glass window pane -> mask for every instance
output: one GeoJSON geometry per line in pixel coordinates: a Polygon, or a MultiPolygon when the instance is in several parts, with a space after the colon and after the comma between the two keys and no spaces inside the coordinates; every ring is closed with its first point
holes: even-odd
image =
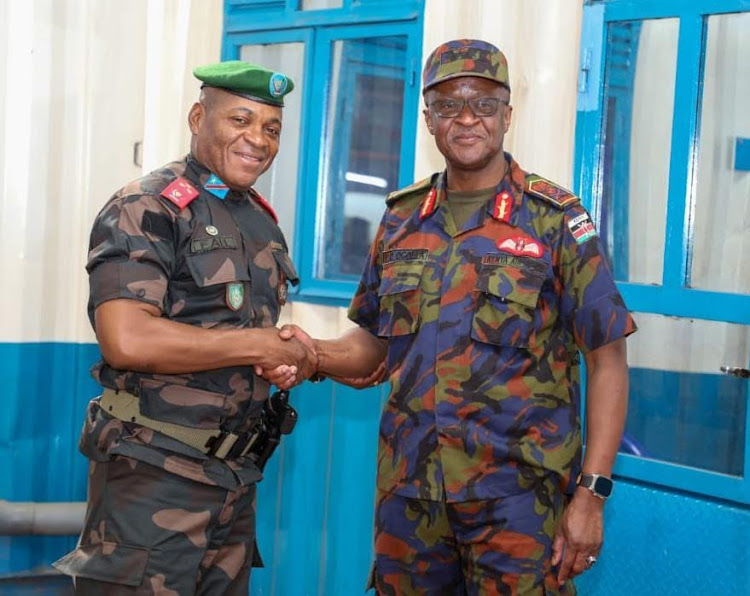
{"type": "Polygon", "coordinates": [[[621,281],[661,284],[662,277],[675,76],[679,19],[662,19],[612,23],[608,28],[608,34],[604,98],[605,116],[603,125],[604,145],[600,233],[607,247],[616,278],[621,281]]]}
{"type": "Polygon", "coordinates": [[[314,10],[336,8],[341,8],[343,4],[343,0],[302,0],[302,10],[314,10]]]}
{"type": "Polygon", "coordinates": [[[750,13],[713,16],[708,19],[708,25],[697,171],[697,188],[694,223],[694,249],[692,257],[691,286],[719,291],[738,293],[750,293],[750,166],[747,161],[737,160],[738,140],[750,139],[750,111],[747,106],[750,95],[750,13]]]}
{"type": "Polygon", "coordinates": [[[738,476],[743,474],[745,446],[745,426],[750,380],[722,373],[721,366],[747,368],[750,363],[750,327],[738,324],[637,313],[639,332],[628,338],[628,357],[630,368],[630,400],[626,427],[621,451],[645,457],[738,476]]]}
{"type": "Polygon", "coordinates": [[[362,272],[370,244],[385,209],[384,196],[398,187],[399,180],[402,120],[407,39],[405,35],[334,41],[332,48],[331,80],[323,160],[323,196],[319,213],[323,220],[323,237],[318,245],[316,275],[323,278],[356,280],[362,272]]]}
{"type": "Polygon", "coordinates": [[[246,45],[241,48],[240,56],[242,60],[262,65],[267,68],[283,73],[291,78],[295,84],[295,89],[284,98],[283,125],[279,152],[271,168],[260,177],[255,186],[256,190],[271,203],[274,209],[279,215],[280,225],[289,245],[290,251],[293,250],[295,213],[296,209],[298,163],[301,126],[301,99],[303,95],[303,82],[304,44],[300,42],[254,45],[246,45]]]}

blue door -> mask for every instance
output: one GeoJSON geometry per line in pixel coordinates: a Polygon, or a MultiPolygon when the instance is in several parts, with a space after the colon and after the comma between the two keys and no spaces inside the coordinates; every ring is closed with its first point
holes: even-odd
{"type": "MultiPolygon", "coordinates": [[[[615,527],[612,532],[626,540],[634,577],[641,571],[660,577],[641,593],[750,594],[750,572],[744,543],[750,534],[750,424],[748,413],[750,354],[750,158],[747,150],[750,134],[750,11],[747,0],[609,0],[585,5],[577,128],[576,182],[586,204],[595,213],[619,287],[640,328],[628,343],[630,370],[630,403],[625,435],[615,472],[633,496],[630,503],[619,501],[615,526],[627,519],[628,529],[615,527]],[[722,573],[712,570],[720,552],[722,573]]],[[[621,593],[603,589],[606,569],[581,580],[598,593],[621,593]]]]}

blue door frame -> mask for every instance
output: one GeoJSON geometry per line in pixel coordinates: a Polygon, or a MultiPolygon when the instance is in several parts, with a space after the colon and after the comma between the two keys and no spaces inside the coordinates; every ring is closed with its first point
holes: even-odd
{"type": "MultiPolygon", "coordinates": [[[[607,26],[612,23],[662,18],[679,18],[679,32],[672,131],[663,279],[659,286],[618,281],[618,287],[632,311],[750,325],[750,296],[689,288],[691,266],[690,257],[692,242],[692,203],[695,190],[694,168],[698,147],[703,65],[707,15],[750,11],[750,0],[608,0],[589,2],[585,5],[582,35],[582,72],[579,94],[576,134],[575,182],[584,202],[597,218],[601,218],[602,174],[606,130],[602,127],[607,26]]],[[[750,504],[750,407],[745,425],[744,474],[738,477],[621,454],[614,471],[619,476],[746,505],[750,504]]]]}
{"type": "Polygon", "coordinates": [[[322,237],[317,199],[321,196],[323,180],[323,158],[330,65],[332,43],[337,40],[403,35],[407,40],[401,147],[394,149],[400,152],[399,186],[405,186],[413,182],[414,142],[419,113],[419,90],[418,71],[421,58],[423,0],[344,0],[342,8],[311,11],[298,10],[299,0],[225,0],[223,59],[238,59],[242,45],[301,41],[305,43],[304,90],[298,175],[294,259],[301,277],[301,284],[290,293],[290,299],[346,307],[355,290],[357,280],[325,279],[317,275],[318,244],[322,237]]]}

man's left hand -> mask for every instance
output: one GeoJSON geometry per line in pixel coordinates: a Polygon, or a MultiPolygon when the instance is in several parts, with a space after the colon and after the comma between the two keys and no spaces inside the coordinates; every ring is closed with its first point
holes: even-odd
{"type": "Polygon", "coordinates": [[[552,566],[559,565],[557,581],[561,586],[568,580],[588,569],[594,562],[588,557],[598,558],[603,541],[603,511],[604,501],[591,493],[588,489],[579,487],[563,513],[553,544],[552,566]]]}

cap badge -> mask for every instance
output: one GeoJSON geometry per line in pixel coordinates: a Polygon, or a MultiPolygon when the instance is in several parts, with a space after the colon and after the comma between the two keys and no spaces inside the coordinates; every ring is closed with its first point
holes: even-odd
{"type": "Polygon", "coordinates": [[[269,93],[274,97],[279,97],[283,95],[287,89],[288,83],[287,77],[285,75],[278,73],[273,73],[269,80],[269,93]]]}

